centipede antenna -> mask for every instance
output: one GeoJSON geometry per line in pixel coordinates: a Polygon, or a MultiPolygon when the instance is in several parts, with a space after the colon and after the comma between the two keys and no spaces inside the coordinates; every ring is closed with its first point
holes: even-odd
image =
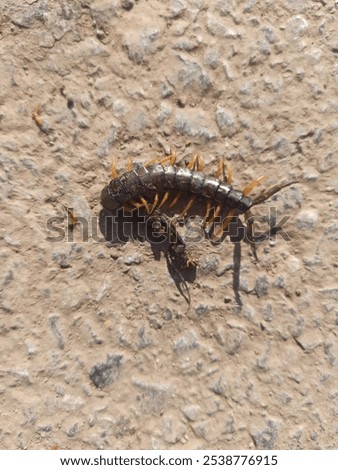
{"type": "Polygon", "coordinates": [[[289,186],[293,184],[299,183],[299,180],[292,180],[290,181],[284,181],[280,183],[274,185],[269,188],[264,190],[259,194],[252,199],[253,203],[252,205],[256,205],[260,204],[265,201],[278,192],[282,189],[289,186]]]}

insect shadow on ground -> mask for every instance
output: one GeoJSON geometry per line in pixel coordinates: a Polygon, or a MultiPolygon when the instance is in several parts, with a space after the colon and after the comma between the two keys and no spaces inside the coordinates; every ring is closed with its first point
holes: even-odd
{"type": "MultiPolygon", "coordinates": [[[[102,208],[99,218],[99,227],[106,241],[112,246],[122,245],[130,241],[148,242],[152,251],[155,260],[160,261],[164,256],[166,260],[168,272],[175,283],[176,287],[190,306],[190,294],[188,285],[193,283],[196,278],[196,265],[193,264],[181,270],[181,255],[185,253],[185,244],[178,234],[174,225],[168,219],[161,215],[149,216],[141,211],[134,211],[130,213],[120,210],[112,212],[102,208]],[[173,243],[172,236],[176,237],[173,243]],[[174,245],[174,251],[171,250],[174,245]]],[[[271,230],[261,235],[253,242],[248,240],[247,229],[238,217],[234,217],[228,228],[217,242],[210,240],[211,245],[222,243],[227,236],[233,245],[232,262],[232,288],[237,305],[243,306],[240,294],[241,246],[242,242],[250,244],[254,258],[258,260],[256,252],[256,243],[266,240],[271,234],[271,230]]]]}

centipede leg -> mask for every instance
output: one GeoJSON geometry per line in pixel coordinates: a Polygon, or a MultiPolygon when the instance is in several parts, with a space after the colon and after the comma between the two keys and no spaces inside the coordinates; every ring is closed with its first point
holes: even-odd
{"type": "Polygon", "coordinates": [[[231,220],[232,220],[235,209],[230,209],[226,216],[221,225],[222,226],[217,228],[215,232],[215,237],[217,238],[223,234],[226,230],[231,220]]]}
{"type": "Polygon", "coordinates": [[[219,214],[222,207],[222,206],[223,205],[219,204],[214,211],[214,212],[209,220],[206,221],[206,225],[209,226],[212,224],[215,219],[219,214]]]}
{"type": "Polygon", "coordinates": [[[117,164],[116,158],[114,156],[113,159],[111,173],[113,179],[114,177],[114,179],[118,177],[117,164]]]}
{"type": "Polygon", "coordinates": [[[244,196],[247,196],[257,185],[261,184],[262,181],[267,178],[266,176],[262,176],[253,181],[248,185],[244,188],[243,193],[244,196]]]}
{"type": "Polygon", "coordinates": [[[180,198],[182,194],[181,193],[177,193],[173,200],[171,202],[169,206],[169,208],[171,208],[177,203],[180,198]]]}
{"type": "Polygon", "coordinates": [[[229,164],[225,164],[223,159],[220,159],[218,163],[218,167],[215,174],[215,177],[218,178],[223,177],[221,178],[230,185],[233,181],[233,173],[231,168],[229,164]]]}
{"type": "Polygon", "coordinates": [[[159,195],[160,194],[156,193],[154,199],[154,201],[153,201],[150,213],[153,213],[157,206],[159,201],[159,195]]]}
{"type": "Polygon", "coordinates": [[[140,196],[140,201],[142,202],[137,202],[133,200],[131,200],[128,202],[136,208],[146,207],[145,208],[147,213],[150,214],[150,210],[149,205],[145,198],[141,197],[140,196]]]}
{"type": "Polygon", "coordinates": [[[187,168],[194,171],[203,171],[205,165],[202,157],[198,155],[194,155],[191,161],[187,164],[187,168]]]}
{"type": "Polygon", "coordinates": [[[185,215],[189,210],[192,206],[196,199],[196,196],[192,196],[189,201],[185,207],[182,211],[179,216],[179,218],[183,218],[185,215]]]}
{"type": "Polygon", "coordinates": [[[207,199],[206,210],[204,218],[204,223],[205,225],[208,218],[209,218],[211,207],[211,200],[209,199],[207,199]]]}
{"type": "Polygon", "coordinates": [[[128,172],[132,170],[133,166],[132,159],[133,158],[129,157],[128,160],[126,167],[126,169],[128,172]]]}
{"type": "Polygon", "coordinates": [[[176,154],[174,153],[170,155],[161,159],[157,158],[150,160],[143,165],[146,167],[156,163],[161,164],[168,162],[170,165],[174,165],[176,160],[176,154]]]}
{"type": "Polygon", "coordinates": [[[165,203],[168,199],[170,195],[170,193],[168,190],[164,195],[162,199],[162,200],[158,206],[158,208],[161,208],[165,203]]]}

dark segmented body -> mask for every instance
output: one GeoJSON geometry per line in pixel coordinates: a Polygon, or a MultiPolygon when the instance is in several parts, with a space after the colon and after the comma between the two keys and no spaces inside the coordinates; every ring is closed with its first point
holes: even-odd
{"type": "Polygon", "coordinates": [[[252,199],[241,192],[233,189],[231,185],[218,179],[207,175],[201,172],[194,171],[184,167],[168,166],[164,166],[160,164],[152,164],[146,167],[144,165],[136,164],[133,169],[112,180],[103,190],[101,194],[101,203],[104,208],[114,211],[124,206],[130,201],[142,197],[148,198],[152,196],[156,193],[164,193],[168,191],[175,193],[186,193],[192,196],[196,195],[210,200],[216,205],[221,205],[226,208],[231,209],[236,209],[240,212],[243,213],[249,210],[253,203],[252,199]]]}

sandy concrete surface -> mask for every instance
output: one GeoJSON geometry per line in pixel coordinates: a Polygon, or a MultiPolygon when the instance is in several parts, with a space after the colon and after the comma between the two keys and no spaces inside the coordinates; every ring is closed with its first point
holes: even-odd
{"type": "Polygon", "coordinates": [[[338,285],[337,151],[338,145],[338,13],[335,1],[185,0],[2,0],[0,40],[0,145],[1,185],[0,254],[1,260],[0,337],[0,449],[337,449],[338,383],[337,377],[338,285]],[[122,170],[130,157],[141,163],[175,151],[180,159],[202,154],[208,175],[214,172],[221,157],[234,169],[234,187],[242,189],[260,175],[267,175],[257,192],[286,178],[301,180],[252,210],[267,223],[283,222],[288,238],[279,235],[258,245],[256,261],[248,244],[226,241],[216,247],[204,239],[188,248],[199,263],[195,277],[187,282],[191,300],[189,306],[170,273],[163,253],[156,257],[148,242],[136,240],[110,245],[99,231],[100,192],[110,179],[113,156],[122,170]],[[67,214],[88,221],[88,230],[79,224],[68,230],[67,214]]]}

